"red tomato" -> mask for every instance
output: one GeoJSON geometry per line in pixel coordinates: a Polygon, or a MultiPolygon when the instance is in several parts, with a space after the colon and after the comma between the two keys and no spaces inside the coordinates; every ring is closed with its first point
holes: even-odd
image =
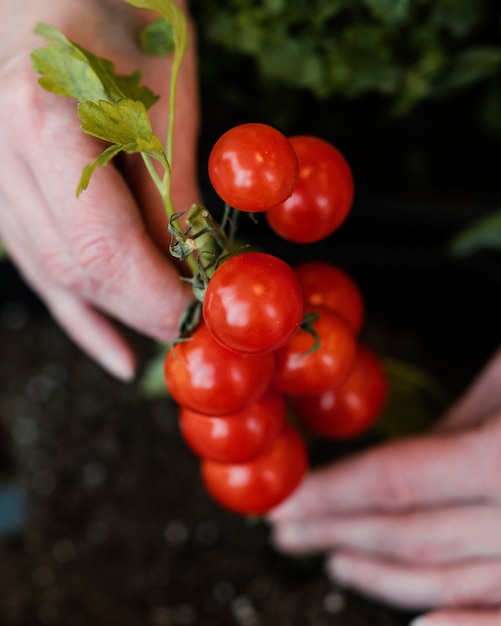
{"type": "Polygon", "coordinates": [[[299,243],[311,243],[325,238],[337,229],[347,217],[352,205],[354,194],[354,184],[351,170],[344,156],[329,142],[313,136],[291,136],[290,141],[296,153],[299,165],[299,176],[293,193],[282,203],[270,209],[266,215],[270,227],[283,238],[299,243]]]}
{"type": "Polygon", "coordinates": [[[318,313],[318,319],[313,322],[313,327],[318,337],[318,346],[313,350],[315,339],[313,335],[302,327],[287,344],[276,352],[277,364],[273,381],[276,387],[283,392],[296,395],[310,395],[322,393],[335,387],[345,380],[349,373],[354,362],[356,353],[356,342],[353,332],[346,321],[339,315],[324,308],[316,307],[312,309],[307,308],[306,313],[314,312],[318,313]]]}
{"type": "Polygon", "coordinates": [[[220,265],[209,282],[204,298],[203,315],[206,324],[213,336],[226,347],[241,353],[261,353],[275,350],[286,343],[298,329],[303,318],[304,302],[302,290],[297,277],[291,267],[281,259],[272,255],[258,252],[247,252],[231,257],[220,265]]]}
{"type": "Polygon", "coordinates": [[[387,398],[388,383],[386,375],[379,357],[368,347],[360,345],[354,366],[348,378],[337,388],[317,396],[309,396],[295,397],[293,401],[294,408],[301,419],[316,436],[333,439],[341,439],[353,437],[363,432],[372,425],[379,415],[387,398]]]}
{"type": "Polygon", "coordinates": [[[297,488],[305,474],[307,467],[307,456],[306,447],[301,436],[288,424],[271,446],[261,455],[246,463],[230,464],[202,460],[201,467],[202,476],[206,489],[216,501],[233,512],[245,515],[258,515],[266,513],[284,500],[297,488]]]}
{"type": "Polygon", "coordinates": [[[327,262],[319,261],[309,261],[295,267],[295,271],[303,290],[305,301],[308,306],[321,306],[339,313],[350,325],[357,335],[360,331],[362,326],[364,314],[364,304],[362,295],[358,286],[349,275],[339,268],[327,262]]]}
{"type": "Polygon", "coordinates": [[[257,123],[247,123],[232,128],[222,135],[215,144],[209,157],[208,170],[210,180],[216,192],[227,204],[241,211],[253,212],[264,211],[286,200],[292,194],[298,175],[298,165],[295,153],[288,139],[278,130],[268,125],[257,123]]]}
{"type": "Polygon", "coordinates": [[[239,412],[228,416],[209,416],[195,412],[185,407],[181,407],[179,412],[181,432],[185,441],[194,452],[204,458],[225,463],[238,463],[248,461],[262,453],[269,447],[285,426],[286,420],[286,404],[283,396],[277,390],[269,389],[262,397],[239,412]]]}
{"type": "Polygon", "coordinates": [[[177,344],[169,351],[164,364],[164,371],[167,388],[176,402],[201,413],[216,415],[227,415],[239,411],[262,395],[269,386],[274,368],[274,357],[273,353],[260,355],[244,355],[233,352],[223,346],[213,338],[206,326],[202,323],[188,340],[177,344]]]}

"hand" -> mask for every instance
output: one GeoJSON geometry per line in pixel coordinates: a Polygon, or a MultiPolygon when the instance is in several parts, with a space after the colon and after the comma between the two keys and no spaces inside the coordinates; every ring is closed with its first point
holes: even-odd
{"type": "MultiPolygon", "coordinates": [[[[134,9],[121,0],[53,0],[49,2],[0,0],[0,162],[0,235],[12,259],[33,289],[40,295],[54,316],[77,344],[113,374],[124,379],[132,378],[135,366],[133,351],[110,318],[158,340],[169,341],[175,336],[179,317],[189,299],[189,288],[179,280],[178,269],[167,259],[167,220],[156,189],[151,182],[139,155],[124,156],[119,169],[110,165],[96,172],[88,189],[77,200],[75,193],[82,169],[104,149],[104,144],[82,133],[74,101],[44,91],[38,84],[38,77],[31,69],[30,52],[46,44],[32,32],[35,24],[44,21],[61,29],[67,36],[93,52],[114,61],[117,71],[124,74],[140,67],[144,83],[162,98],[150,111],[154,132],[163,140],[166,133],[170,59],[145,55],[136,43],[138,31],[157,14],[134,9]]],[[[193,43],[182,65],[177,100],[177,113],[174,146],[173,198],[176,209],[181,210],[200,200],[196,172],[196,144],[198,129],[198,101],[194,47],[193,43]]]]}
{"type": "Polygon", "coordinates": [[[288,552],[327,551],[327,571],[334,580],[388,603],[415,610],[434,609],[412,626],[500,626],[501,615],[501,352],[494,357],[468,391],[444,417],[435,432],[426,435],[388,443],[312,473],[292,497],[268,516],[274,527],[274,541],[277,547],[288,552]]]}

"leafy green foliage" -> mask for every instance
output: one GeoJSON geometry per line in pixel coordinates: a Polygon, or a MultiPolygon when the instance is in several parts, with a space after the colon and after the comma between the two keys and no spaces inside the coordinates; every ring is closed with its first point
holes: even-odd
{"type": "Polygon", "coordinates": [[[140,40],[143,50],[149,54],[153,55],[164,56],[170,53],[174,50],[174,34],[172,26],[163,17],[150,24],[141,31],[140,36],[140,40]]]}
{"type": "Polygon", "coordinates": [[[263,77],[300,89],[309,91],[322,98],[337,94],[354,98],[374,91],[394,100],[396,112],[405,113],[419,100],[445,94],[497,75],[501,67],[501,47],[495,39],[489,43],[490,21],[498,17],[488,0],[423,0],[419,2],[399,0],[230,0],[223,4],[214,0],[203,0],[197,18],[207,39],[231,51],[250,56],[254,59],[263,77]]]}
{"type": "Polygon", "coordinates": [[[187,26],[184,14],[174,2],[167,0],[126,0],[127,4],[140,8],[149,9],[157,12],[171,25],[175,52],[180,56],[184,54],[187,48],[188,39],[187,26]]]}
{"type": "Polygon", "coordinates": [[[384,361],[390,384],[389,398],[386,407],[376,424],[375,429],[386,437],[392,438],[425,432],[431,427],[450,402],[449,394],[435,377],[426,370],[408,362],[386,357],[384,361]]]}
{"type": "Polygon", "coordinates": [[[483,250],[494,250],[501,251],[501,209],[484,217],[466,229],[462,231],[454,237],[451,243],[450,248],[451,253],[458,256],[462,256],[483,250]]]}
{"type": "Polygon", "coordinates": [[[116,103],[125,98],[141,101],[147,109],[159,99],[146,87],[140,86],[141,75],[138,70],[127,76],[116,75],[113,63],[105,59],[98,57],[69,40],[58,30],[46,24],[39,23],[34,31],[51,43],[47,47],[34,50],[31,56],[34,70],[43,76],[38,80],[43,88],[56,94],[72,98],[81,103],[91,101],[96,103],[102,100],[112,103],[116,103]]]}
{"type": "Polygon", "coordinates": [[[138,70],[127,76],[116,75],[113,63],[95,55],[66,38],[59,30],[45,24],[38,24],[35,31],[51,42],[47,47],[34,50],[31,56],[34,70],[43,75],[38,81],[43,88],[56,94],[75,99],[79,103],[78,112],[82,122],[82,131],[113,144],[84,169],[77,190],[77,196],[87,187],[95,168],[104,166],[122,150],[129,153],[142,152],[152,155],[161,160],[163,152],[162,143],[153,133],[147,111],[158,99],[149,88],[140,85],[141,74],[138,70]]]}

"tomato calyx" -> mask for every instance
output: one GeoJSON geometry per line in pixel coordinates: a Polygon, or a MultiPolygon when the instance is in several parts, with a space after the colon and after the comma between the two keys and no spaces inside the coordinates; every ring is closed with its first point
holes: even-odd
{"type": "Polygon", "coordinates": [[[313,337],[314,341],[312,345],[304,354],[305,357],[315,352],[319,348],[320,344],[320,339],[319,335],[314,326],[314,324],[319,318],[319,313],[316,311],[307,311],[304,316],[300,328],[304,331],[308,333],[313,337]]]}

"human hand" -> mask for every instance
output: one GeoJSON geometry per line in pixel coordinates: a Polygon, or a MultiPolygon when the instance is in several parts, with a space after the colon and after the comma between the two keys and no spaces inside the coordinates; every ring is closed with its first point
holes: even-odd
{"type": "Polygon", "coordinates": [[[269,515],[275,546],[287,552],[327,551],[327,572],[335,581],[388,603],[412,610],[433,609],[411,626],[500,626],[501,619],[501,352],[494,357],[467,392],[447,413],[434,432],[426,435],[388,443],[311,473],[304,483],[292,497],[269,515]]]}
{"type": "MultiPolygon", "coordinates": [[[[96,172],[88,189],[77,199],[74,194],[83,168],[103,150],[103,143],[81,132],[74,102],[44,91],[31,67],[30,52],[45,43],[32,32],[38,20],[60,28],[67,36],[97,54],[114,61],[118,73],[125,74],[140,67],[144,83],[162,98],[149,110],[154,132],[162,139],[166,136],[169,80],[171,59],[145,55],[136,43],[138,31],[157,15],[132,8],[121,0],[55,0],[51,2],[0,0],[0,221],[0,236],[15,264],[58,321],[78,345],[113,375],[128,380],[134,375],[135,361],[131,348],[110,318],[161,341],[170,341],[177,332],[177,322],[190,296],[188,286],[179,280],[179,272],[166,253],[168,245],[167,220],[159,195],[138,155],[124,155],[119,167],[109,166],[96,172]]],[[[172,189],[174,205],[180,211],[200,200],[196,171],[196,143],[198,131],[198,103],[195,52],[192,44],[183,62],[178,87],[172,189]]]]}

